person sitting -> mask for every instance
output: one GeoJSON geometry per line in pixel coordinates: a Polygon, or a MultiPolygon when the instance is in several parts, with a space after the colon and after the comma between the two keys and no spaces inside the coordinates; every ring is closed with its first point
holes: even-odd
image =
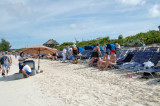
{"type": "Polygon", "coordinates": [[[106,63],[103,69],[104,72],[108,67],[110,65],[115,65],[116,63],[116,54],[115,50],[112,50],[111,53],[111,58],[110,59],[106,59],[106,63]]]}
{"type": "Polygon", "coordinates": [[[92,58],[90,66],[92,67],[95,59],[98,59],[98,62],[100,60],[100,56],[99,55],[103,56],[102,55],[99,47],[100,45],[101,44],[96,44],[98,45],[94,47],[92,54],[92,58]]]}
{"type": "Polygon", "coordinates": [[[72,53],[74,58],[73,61],[74,64],[77,64],[77,59],[78,53],[78,49],[75,44],[74,46],[73,44],[72,53]]]}
{"type": "Polygon", "coordinates": [[[52,54],[52,60],[57,60],[57,57],[58,53],[56,52],[52,54]]]}
{"type": "Polygon", "coordinates": [[[106,64],[106,60],[108,59],[109,61],[110,57],[110,54],[109,56],[107,51],[103,57],[103,59],[100,59],[97,63],[97,67],[98,65],[97,69],[100,69],[102,65],[102,64],[106,64]]]}
{"type": "Polygon", "coordinates": [[[24,63],[23,64],[22,73],[26,75],[27,79],[31,74],[32,72],[30,66],[24,63]]]}

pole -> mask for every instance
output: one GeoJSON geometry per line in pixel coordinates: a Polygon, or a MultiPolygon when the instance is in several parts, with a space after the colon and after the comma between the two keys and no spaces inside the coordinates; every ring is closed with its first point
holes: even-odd
{"type": "Polygon", "coordinates": [[[38,59],[38,71],[40,68],[40,50],[39,48],[38,59]]]}

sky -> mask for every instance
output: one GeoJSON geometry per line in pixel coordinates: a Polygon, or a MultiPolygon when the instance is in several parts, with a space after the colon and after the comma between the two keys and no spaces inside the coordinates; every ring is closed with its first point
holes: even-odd
{"type": "Polygon", "coordinates": [[[61,44],[61,43],[66,42],[75,42],[75,40],[81,41],[88,40],[96,39],[96,38],[109,36],[111,40],[112,39],[117,39],[119,35],[123,35],[123,37],[134,35],[141,32],[146,32],[150,30],[158,30],[158,26],[160,25],[160,0],[0,0],[0,38],[3,38],[11,43],[12,49],[16,49],[36,45],[41,45],[50,39],[54,39],[61,44]]]}

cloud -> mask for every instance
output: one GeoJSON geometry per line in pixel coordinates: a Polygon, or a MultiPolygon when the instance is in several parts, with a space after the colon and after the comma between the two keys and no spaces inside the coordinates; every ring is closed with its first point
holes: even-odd
{"type": "Polygon", "coordinates": [[[77,27],[77,25],[75,24],[71,24],[70,27],[72,29],[76,29],[77,27]]]}
{"type": "Polygon", "coordinates": [[[116,0],[123,4],[130,5],[144,5],[146,2],[146,0],[116,0]]]}
{"type": "Polygon", "coordinates": [[[149,10],[149,13],[151,17],[159,17],[160,15],[160,10],[159,5],[155,4],[157,5],[153,5],[149,10]]]}

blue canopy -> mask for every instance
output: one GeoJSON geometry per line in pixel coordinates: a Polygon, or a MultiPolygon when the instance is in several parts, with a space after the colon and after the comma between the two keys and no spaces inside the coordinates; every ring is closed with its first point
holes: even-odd
{"type": "Polygon", "coordinates": [[[77,47],[80,53],[84,51],[85,50],[81,47],[77,47]]]}
{"type": "MultiPolygon", "coordinates": [[[[93,50],[96,45],[92,45],[94,46],[85,46],[84,49],[87,50],[93,50]]],[[[99,46],[100,50],[103,50],[103,47],[101,46],[99,46]]]]}
{"type": "Polygon", "coordinates": [[[87,50],[93,50],[94,47],[92,46],[85,46],[84,49],[87,50]]]}
{"type": "Polygon", "coordinates": [[[115,45],[114,44],[110,44],[111,46],[111,50],[115,50],[115,45]]]}
{"type": "Polygon", "coordinates": [[[115,50],[115,45],[113,44],[105,44],[107,45],[106,50],[108,49],[111,50],[115,50]]]}

